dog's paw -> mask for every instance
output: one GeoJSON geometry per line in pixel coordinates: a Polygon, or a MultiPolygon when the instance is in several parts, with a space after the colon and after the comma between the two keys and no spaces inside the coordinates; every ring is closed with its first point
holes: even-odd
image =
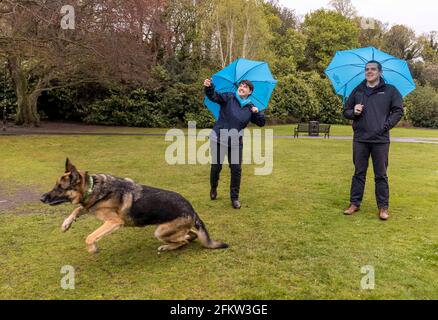
{"type": "Polygon", "coordinates": [[[71,226],[73,221],[67,218],[63,223],[61,227],[62,232],[65,232],[70,229],[71,226]]]}
{"type": "Polygon", "coordinates": [[[99,251],[98,247],[94,244],[90,244],[92,245],[87,245],[87,251],[92,254],[98,253],[99,251]]]}
{"type": "Polygon", "coordinates": [[[158,250],[158,254],[162,252],[164,252],[170,250],[170,246],[168,245],[164,245],[160,246],[157,250],[158,250]]]}
{"type": "Polygon", "coordinates": [[[185,236],[185,240],[189,241],[190,242],[191,242],[198,238],[197,234],[191,231],[185,236]]]}

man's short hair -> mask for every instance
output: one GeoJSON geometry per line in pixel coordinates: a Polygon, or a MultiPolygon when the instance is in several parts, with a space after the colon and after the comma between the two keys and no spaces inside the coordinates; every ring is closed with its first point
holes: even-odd
{"type": "Polygon", "coordinates": [[[242,84],[246,84],[249,88],[252,93],[254,91],[254,87],[253,83],[249,80],[243,80],[239,83],[239,87],[242,84]]]}
{"type": "Polygon", "coordinates": [[[367,65],[372,63],[377,64],[379,72],[382,72],[382,64],[379,62],[374,60],[370,60],[372,61],[367,62],[366,66],[367,65]]]}

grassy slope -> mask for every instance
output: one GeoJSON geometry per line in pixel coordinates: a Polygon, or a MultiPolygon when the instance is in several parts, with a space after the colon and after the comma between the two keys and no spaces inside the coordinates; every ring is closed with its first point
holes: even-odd
{"type": "Polygon", "coordinates": [[[348,202],[349,185],[353,167],[351,160],[351,142],[330,140],[275,140],[274,171],[270,176],[253,176],[254,166],[245,166],[241,195],[243,210],[237,211],[230,208],[228,197],[229,170],[224,168],[217,202],[208,201],[208,165],[168,166],[164,160],[164,152],[167,145],[163,138],[121,137],[1,137],[0,179],[3,187],[12,188],[32,185],[38,193],[49,190],[62,170],[65,157],[69,156],[81,168],[94,172],[106,172],[125,177],[130,177],[142,183],[178,191],[188,198],[202,217],[214,238],[228,242],[231,246],[229,250],[215,251],[204,250],[196,243],[182,250],[157,256],[158,241],[153,238],[153,226],[140,229],[125,228],[100,241],[100,254],[90,255],[85,251],[84,238],[100,224],[92,216],[81,217],[67,234],[60,233],[60,224],[73,207],[69,205],[53,208],[37,204],[29,204],[14,212],[0,213],[0,298],[24,298],[187,299],[215,298],[248,299],[342,298],[351,299],[438,298],[438,284],[436,280],[438,261],[437,206],[438,148],[434,145],[392,143],[389,172],[391,188],[391,221],[383,222],[377,220],[371,169],[362,211],[354,217],[344,217],[341,212],[348,202]],[[371,291],[360,290],[360,267],[373,264],[376,271],[376,289],[371,291]],[[60,269],[64,264],[76,267],[76,290],[65,291],[60,288],[60,269]]]}

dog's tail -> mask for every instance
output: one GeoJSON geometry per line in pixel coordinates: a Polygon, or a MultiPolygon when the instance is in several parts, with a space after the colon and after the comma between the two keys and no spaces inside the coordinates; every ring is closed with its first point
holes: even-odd
{"type": "Polygon", "coordinates": [[[196,215],[195,221],[195,225],[193,231],[197,236],[202,246],[206,248],[213,249],[224,249],[229,247],[229,245],[225,243],[212,240],[210,237],[208,232],[202,220],[197,216],[196,215]]]}

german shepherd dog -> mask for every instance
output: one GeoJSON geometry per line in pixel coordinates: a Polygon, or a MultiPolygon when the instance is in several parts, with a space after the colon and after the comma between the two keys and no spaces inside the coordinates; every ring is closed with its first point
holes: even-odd
{"type": "Polygon", "coordinates": [[[110,234],[123,226],[131,226],[142,227],[148,225],[158,225],[154,235],[165,244],[158,248],[158,253],[179,248],[198,238],[203,247],[214,249],[228,248],[227,244],[212,240],[204,224],[189,202],[184,197],[177,193],[138,184],[127,178],[119,178],[106,174],[92,174],[77,170],[67,157],[65,168],[65,172],[57,181],[54,189],[43,195],[40,200],[44,203],[53,206],[68,202],[80,205],[64,221],[61,228],[63,232],[67,231],[78,217],[88,212],[94,214],[96,218],[104,222],[102,226],[89,235],[86,239],[87,250],[91,253],[96,253],[98,249],[96,243],[103,237],[110,234]]]}

